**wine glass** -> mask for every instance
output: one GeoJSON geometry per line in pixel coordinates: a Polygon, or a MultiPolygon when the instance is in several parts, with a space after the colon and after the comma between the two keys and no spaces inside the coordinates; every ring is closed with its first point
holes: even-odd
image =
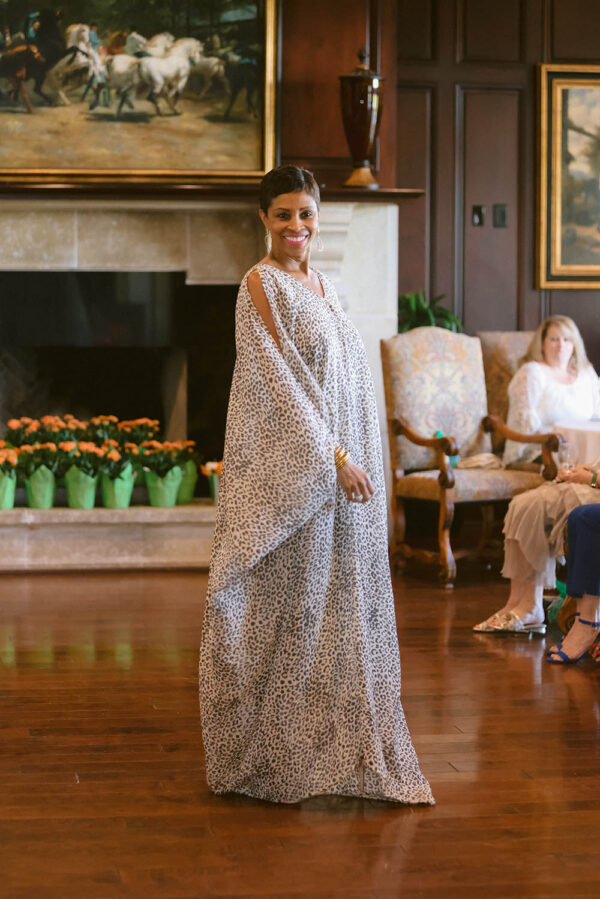
{"type": "Polygon", "coordinates": [[[569,470],[575,466],[575,448],[573,444],[568,442],[564,442],[559,445],[558,454],[558,458],[559,468],[569,470]]]}

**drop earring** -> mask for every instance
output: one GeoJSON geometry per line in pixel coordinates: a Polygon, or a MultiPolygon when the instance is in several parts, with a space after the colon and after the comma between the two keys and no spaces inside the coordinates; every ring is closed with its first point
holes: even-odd
{"type": "Polygon", "coordinates": [[[270,230],[266,229],[264,240],[267,251],[268,252],[272,251],[271,250],[272,242],[270,230]]]}
{"type": "Polygon", "coordinates": [[[321,240],[320,230],[317,230],[316,242],[316,246],[317,252],[323,252],[324,248],[324,245],[322,239],[321,240]]]}

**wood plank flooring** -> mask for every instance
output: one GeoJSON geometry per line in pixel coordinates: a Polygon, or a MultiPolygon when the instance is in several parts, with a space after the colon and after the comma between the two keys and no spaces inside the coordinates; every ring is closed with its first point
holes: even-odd
{"type": "Polygon", "coordinates": [[[297,806],[278,806],[234,796],[214,797],[205,785],[197,697],[197,662],[206,575],[196,574],[136,574],[5,576],[0,580],[0,895],[5,899],[198,899],[205,897],[486,897],[590,897],[598,895],[600,828],[600,666],[587,661],[566,669],[543,661],[544,640],[474,635],[469,627],[500,605],[505,589],[499,578],[473,568],[452,593],[442,591],[417,570],[396,583],[405,711],[417,749],[438,803],[434,809],[320,796],[297,806]]]}

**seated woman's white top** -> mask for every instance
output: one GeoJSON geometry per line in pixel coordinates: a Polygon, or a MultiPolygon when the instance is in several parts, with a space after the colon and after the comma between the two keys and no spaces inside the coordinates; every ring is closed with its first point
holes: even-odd
{"type": "MultiPolygon", "coordinates": [[[[584,421],[600,416],[600,386],[598,377],[591,364],[581,369],[576,379],[570,384],[560,383],[554,378],[551,367],[543,363],[532,361],[521,366],[512,378],[508,389],[509,399],[508,426],[512,429],[527,434],[545,433],[553,431],[553,422],[584,421]]],[[[507,439],[503,459],[505,464],[532,461],[541,454],[540,444],[523,444],[507,439]]]]}

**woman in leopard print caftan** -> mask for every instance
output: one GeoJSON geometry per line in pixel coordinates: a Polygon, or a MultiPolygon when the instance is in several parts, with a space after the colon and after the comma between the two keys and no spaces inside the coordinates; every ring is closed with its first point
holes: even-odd
{"type": "Polygon", "coordinates": [[[310,173],[288,165],[267,174],[261,185],[261,218],[272,242],[268,255],[242,279],[236,310],[236,362],[229,404],[223,468],[200,659],[201,708],[208,783],[216,793],[233,791],[272,801],[296,802],[316,794],[342,794],[433,805],[431,789],[421,772],[404,717],[400,696],[400,662],[387,550],[386,503],[379,430],[371,376],[359,334],[341,310],[332,282],[308,266],[311,241],[318,238],[318,188],[310,173]]]}

